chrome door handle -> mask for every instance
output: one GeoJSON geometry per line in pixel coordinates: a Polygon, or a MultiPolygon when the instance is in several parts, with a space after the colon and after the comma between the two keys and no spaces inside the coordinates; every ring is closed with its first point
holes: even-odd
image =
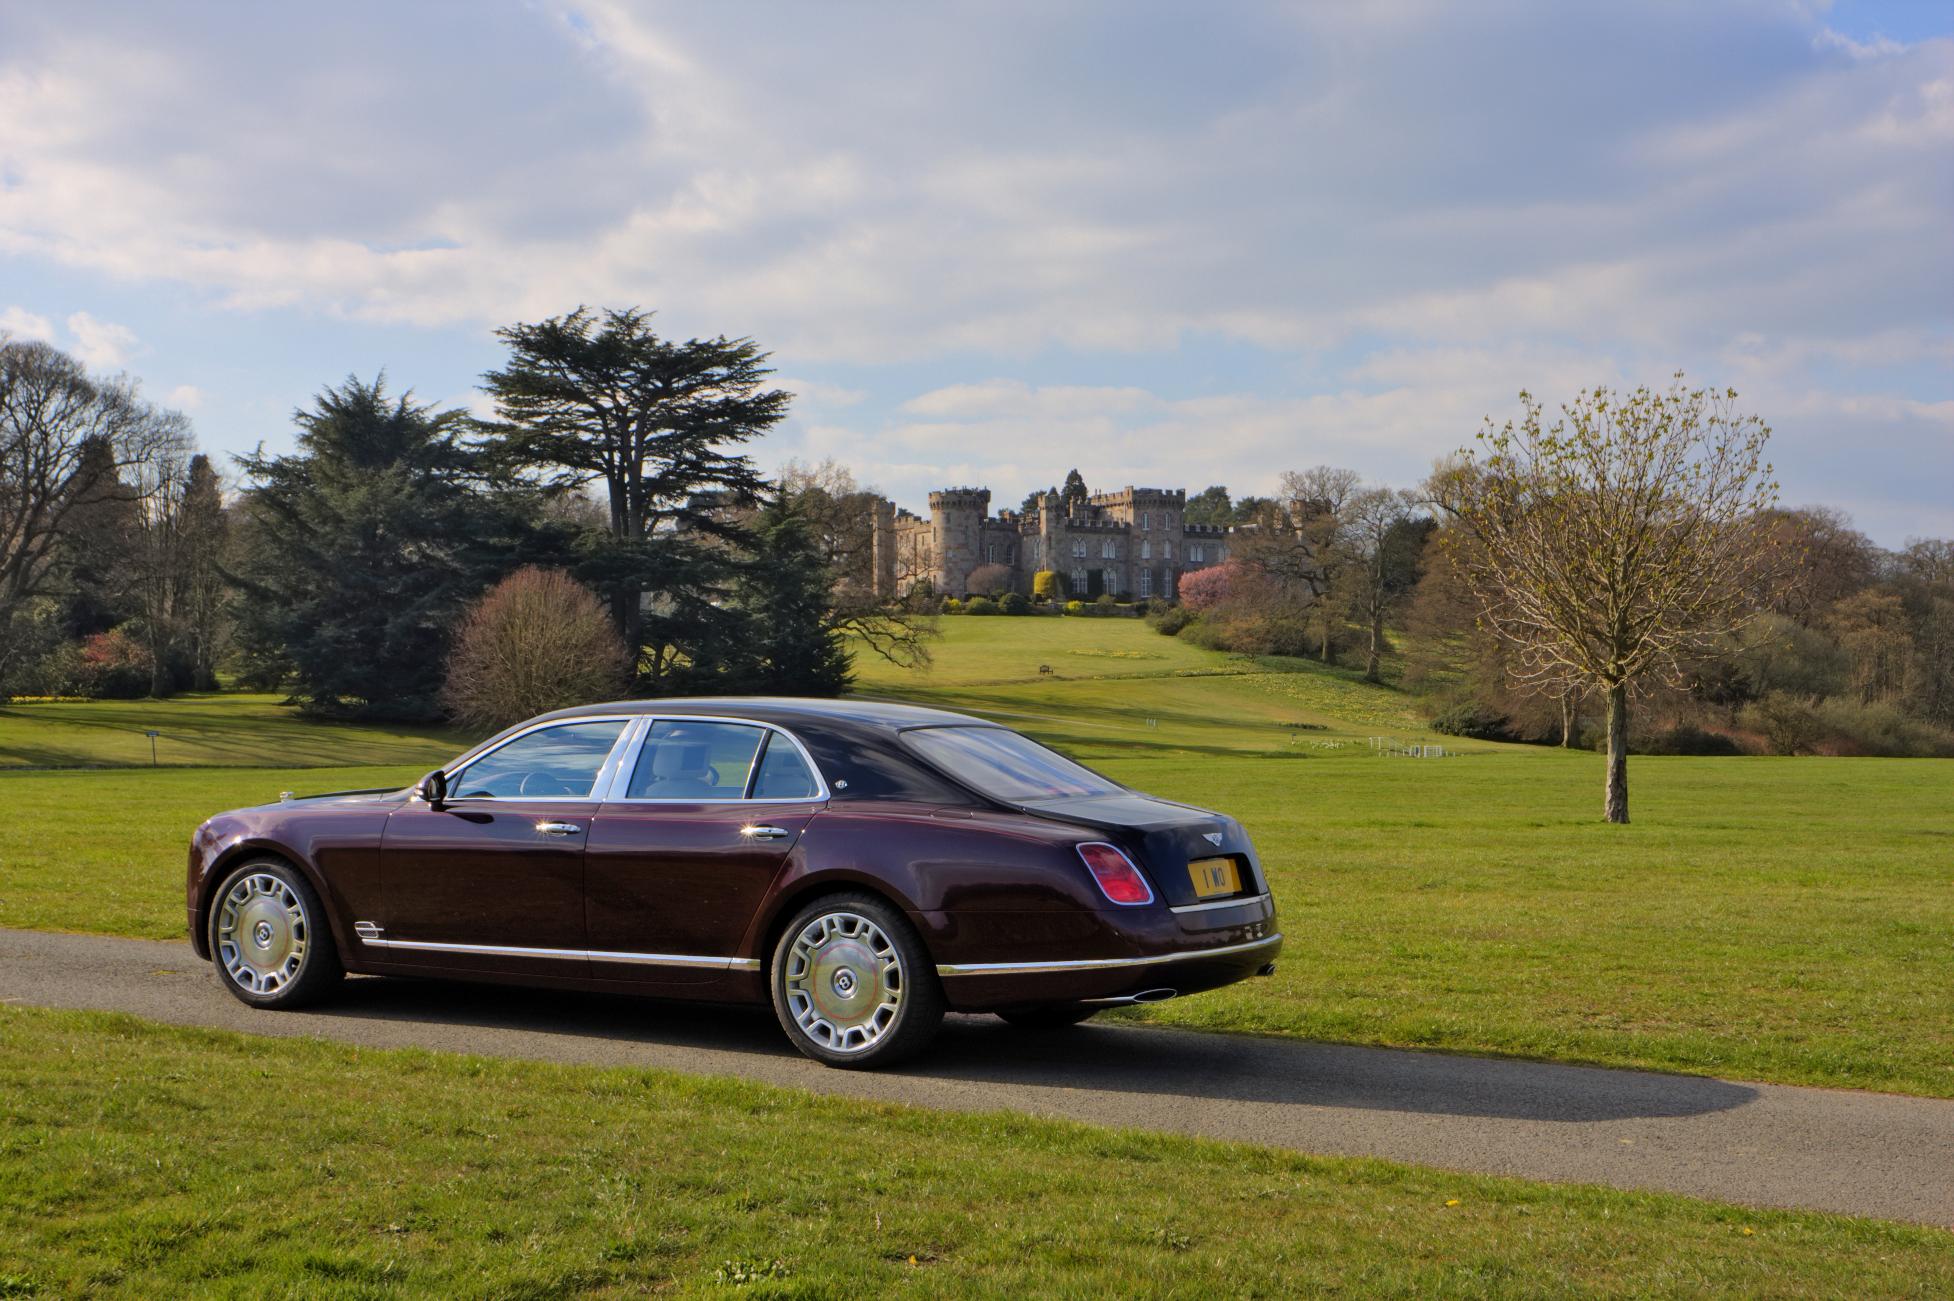
{"type": "Polygon", "coordinates": [[[740,828],[740,834],[746,838],[765,840],[776,840],[785,838],[791,834],[788,830],[780,827],[768,825],[748,825],[740,828]]]}
{"type": "Polygon", "coordinates": [[[572,835],[579,834],[584,830],[579,824],[557,821],[541,821],[536,824],[536,829],[544,834],[557,835],[572,835]]]}

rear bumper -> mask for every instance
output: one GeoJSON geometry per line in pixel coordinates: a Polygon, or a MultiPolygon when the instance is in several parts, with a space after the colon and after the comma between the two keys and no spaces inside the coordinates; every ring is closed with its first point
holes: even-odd
{"type": "Polygon", "coordinates": [[[1016,914],[926,914],[926,928],[953,942],[931,945],[938,958],[936,970],[950,1006],[963,1012],[999,1011],[1051,1003],[1151,1001],[1213,989],[1266,973],[1282,951],[1283,937],[1276,927],[1273,902],[1265,895],[1218,909],[1182,910],[1160,909],[1074,914],[1064,919],[1016,914]]]}

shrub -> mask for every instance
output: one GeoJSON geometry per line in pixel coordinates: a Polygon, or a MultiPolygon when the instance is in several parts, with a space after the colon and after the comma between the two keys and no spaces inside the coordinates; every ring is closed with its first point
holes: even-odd
{"type": "Polygon", "coordinates": [[[999,602],[999,608],[1002,614],[1014,616],[1030,614],[1030,603],[1024,595],[1016,591],[1006,592],[999,602]]]}
{"type": "Polygon", "coordinates": [[[1181,606],[1170,606],[1149,617],[1149,622],[1154,629],[1165,636],[1176,636],[1199,617],[1195,613],[1181,606]]]}
{"type": "Polygon", "coordinates": [[[465,614],[449,660],[442,700],[452,715],[467,726],[496,729],[549,710],[611,698],[623,691],[631,665],[625,648],[598,596],[560,571],[529,566],[517,571],[490,590],[465,614]]]}
{"type": "Polygon", "coordinates": [[[145,644],[118,628],[88,637],[82,644],[79,686],[82,694],[107,699],[137,699],[149,695],[152,679],[152,658],[145,644]]]}
{"type": "Polygon", "coordinates": [[[1181,604],[1197,613],[1206,612],[1230,598],[1240,568],[1238,562],[1232,560],[1183,575],[1179,581],[1178,590],[1181,604]]]}
{"type": "Polygon", "coordinates": [[[1773,754],[1787,755],[1809,752],[1816,744],[1820,731],[1815,703],[1811,699],[1773,690],[1743,709],[1739,719],[1743,726],[1762,735],[1773,754]]]}
{"type": "Polygon", "coordinates": [[[1507,719],[1479,701],[1469,699],[1456,702],[1441,711],[1431,722],[1432,729],[1439,733],[1483,740],[1506,740],[1507,719]]]}
{"type": "Polygon", "coordinates": [[[1744,753],[1742,748],[1730,735],[1706,730],[1692,723],[1684,722],[1670,729],[1652,734],[1644,741],[1632,746],[1639,753],[1654,755],[1722,756],[1740,755],[1744,753]]]}
{"type": "Polygon", "coordinates": [[[996,597],[1012,589],[1013,573],[1010,567],[997,563],[988,563],[974,568],[967,581],[968,594],[996,597]]]}
{"type": "Polygon", "coordinates": [[[1033,596],[1035,600],[1047,603],[1058,602],[1066,593],[1066,583],[1064,577],[1055,570],[1041,570],[1035,574],[1033,582],[1033,596]]]}
{"type": "Polygon", "coordinates": [[[1835,696],[1816,705],[1815,718],[1826,748],[1835,753],[1897,757],[1933,757],[1954,755],[1954,734],[1911,716],[1893,704],[1881,701],[1865,704],[1835,696]]]}
{"type": "Polygon", "coordinates": [[[963,609],[965,614],[974,616],[981,615],[994,615],[998,613],[999,609],[997,602],[985,596],[972,596],[964,605],[963,609]]]}
{"type": "Polygon", "coordinates": [[[1086,609],[1084,603],[1078,599],[1072,599],[1065,602],[1064,609],[1066,614],[1075,616],[1082,615],[1086,609]]]}
{"type": "Polygon", "coordinates": [[[942,600],[942,613],[949,614],[960,614],[965,612],[965,604],[961,599],[954,597],[949,597],[942,600]]]}

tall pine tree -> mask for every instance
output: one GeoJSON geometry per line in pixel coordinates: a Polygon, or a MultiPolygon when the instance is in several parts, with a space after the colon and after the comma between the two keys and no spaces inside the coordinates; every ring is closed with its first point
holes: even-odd
{"type": "Polygon", "coordinates": [[[483,376],[500,418],[481,425],[483,449],[503,468],[535,474],[556,486],[603,485],[609,528],[578,568],[578,575],[601,589],[648,686],[662,688],[670,667],[716,659],[729,623],[717,614],[735,579],[741,509],[756,502],[766,484],[739,448],[780,422],[790,395],[765,387],[767,355],[750,339],[667,340],[650,329],[651,314],[635,309],[594,312],[581,307],[568,315],[498,331],[512,353],[506,365],[483,376]]]}

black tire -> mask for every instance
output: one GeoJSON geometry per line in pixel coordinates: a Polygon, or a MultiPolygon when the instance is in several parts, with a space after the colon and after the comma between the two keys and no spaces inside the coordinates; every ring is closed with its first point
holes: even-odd
{"type": "Polygon", "coordinates": [[[1051,1004],[1035,1007],[1001,1012],[996,1015],[1015,1028],[1030,1030],[1052,1030],[1068,1028],[1084,1022],[1096,1014],[1101,1008],[1080,1004],[1051,1004]]]}
{"type": "Polygon", "coordinates": [[[304,1006],[330,993],[345,975],[321,901],[301,871],[279,858],[258,858],[240,864],[225,875],[213,897],[205,927],[214,971],[219,983],[241,1001],[255,1008],[284,1010],[304,1006]]]}
{"type": "Polygon", "coordinates": [[[769,986],[776,1015],[790,1042],[805,1055],[827,1065],[847,1069],[881,1068],[911,1057],[929,1044],[941,1025],[946,1005],[930,954],[905,916],[883,899],[860,891],[823,896],[800,908],[780,933],[769,968],[769,986]]]}

